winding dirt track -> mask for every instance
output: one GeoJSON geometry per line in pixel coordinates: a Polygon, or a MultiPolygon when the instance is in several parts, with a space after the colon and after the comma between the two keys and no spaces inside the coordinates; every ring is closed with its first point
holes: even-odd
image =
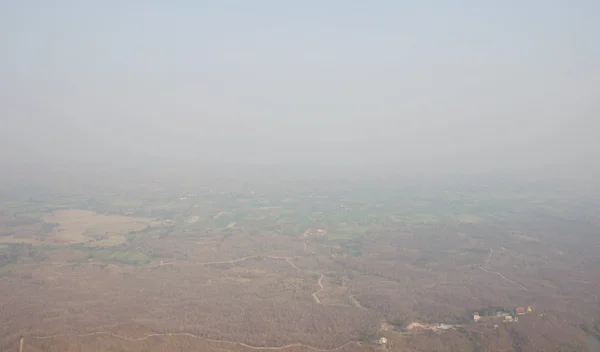
{"type": "Polygon", "coordinates": [[[248,257],[244,257],[233,260],[225,261],[204,262],[200,262],[196,263],[198,265],[205,265],[222,264],[235,263],[243,261],[250,259],[262,257],[260,256],[246,256],[248,257]]]}
{"type": "MultiPolygon", "coordinates": [[[[106,331],[100,331],[91,333],[79,335],[70,335],[71,336],[84,337],[96,335],[109,335],[113,337],[128,341],[142,341],[154,337],[161,337],[184,336],[193,338],[209,342],[220,343],[234,344],[255,350],[278,350],[299,347],[321,352],[338,351],[352,344],[360,345],[360,343],[355,341],[350,341],[338,347],[330,349],[322,349],[301,343],[297,343],[280,346],[254,346],[239,342],[224,340],[211,339],[187,333],[163,333],[151,334],[138,338],[134,338],[123,336],[106,331]]],[[[54,334],[56,335],[42,336],[30,336],[29,339],[35,339],[40,340],[45,339],[49,339],[61,336],[70,336],[67,334],[54,334]]]]}
{"type": "Polygon", "coordinates": [[[489,270],[482,268],[484,267],[479,266],[479,270],[480,269],[485,272],[498,275],[503,279],[506,281],[518,286],[523,289],[523,290],[528,291],[528,289],[522,285],[505,277],[504,275],[498,272],[489,271],[489,270]]]}
{"type": "Polygon", "coordinates": [[[320,289],[312,294],[313,297],[316,303],[321,304],[321,302],[317,295],[319,293],[324,289],[324,286],[322,285],[322,281],[324,277],[324,275],[320,273],[319,272],[320,276],[317,283],[317,284],[320,288],[320,289]]]}

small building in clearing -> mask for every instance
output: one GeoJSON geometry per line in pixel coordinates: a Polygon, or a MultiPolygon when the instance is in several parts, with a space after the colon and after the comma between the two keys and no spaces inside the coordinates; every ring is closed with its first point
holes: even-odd
{"type": "Polygon", "coordinates": [[[323,224],[316,224],[311,227],[310,232],[312,234],[320,235],[324,235],[327,234],[328,230],[327,226],[323,224]]]}
{"type": "Polygon", "coordinates": [[[517,315],[524,315],[526,313],[526,309],[522,307],[518,307],[517,309],[516,307],[516,311],[515,309],[517,315]]]}
{"type": "Polygon", "coordinates": [[[479,321],[481,317],[480,318],[479,312],[474,312],[473,315],[473,319],[476,323],[477,322],[479,321]]]}

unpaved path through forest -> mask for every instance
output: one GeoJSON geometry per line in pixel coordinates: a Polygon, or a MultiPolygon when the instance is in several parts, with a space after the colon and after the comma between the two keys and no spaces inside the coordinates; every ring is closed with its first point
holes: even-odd
{"type": "Polygon", "coordinates": [[[200,262],[196,263],[198,265],[205,265],[222,264],[235,263],[255,258],[259,258],[261,256],[246,256],[248,257],[244,257],[232,260],[226,261],[203,262],[205,263],[200,262]]]}
{"type": "Polygon", "coordinates": [[[324,277],[325,276],[321,273],[318,273],[320,276],[318,280],[317,284],[320,288],[320,289],[312,294],[313,297],[316,303],[321,304],[321,302],[317,295],[319,293],[324,289],[324,286],[322,285],[322,281],[324,277]]]}
{"type": "Polygon", "coordinates": [[[504,275],[498,272],[489,271],[489,270],[482,268],[484,267],[479,266],[479,270],[480,269],[485,272],[498,275],[503,279],[508,282],[509,282],[520,287],[524,290],[528,291],[528,289],[522,285],[505,277],[504,275]]]}

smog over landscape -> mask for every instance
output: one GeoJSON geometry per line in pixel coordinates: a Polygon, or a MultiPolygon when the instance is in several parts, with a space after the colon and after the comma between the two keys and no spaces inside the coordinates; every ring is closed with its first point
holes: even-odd
{"type": "Polygon", "coordinates": [[[0,351],[38,352],[43,351],[286,351],[600,351],[600,118],[600,2],[588,0],[505,2],[429,1],[258,1],[89,2],[0,1],[0,351]]]}

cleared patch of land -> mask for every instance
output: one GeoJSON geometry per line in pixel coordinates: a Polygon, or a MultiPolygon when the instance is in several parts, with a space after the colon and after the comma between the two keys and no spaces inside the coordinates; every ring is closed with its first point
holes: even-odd
{"type": "Polygon", "coordinates": [[[228,228],[233,228],[236,224],[236,222],[231,222],[225,227],[228,228]]]}
{"type": "Polygon", "coordinates": [[[116,215],[107,215],[99,214],[93,211],[73,209],[69,210],[59,210],[42,218],[47,223],[56,224],[49,236],[48,240],[53,243],[62,244],[87,244],[93,246],[107,247],[121,244],[125,242],[125,234],[134,231],[138,231],[143,229],[152,224],[153,220],[149,218],[138,218],[116,215]]]}
{"type": "Polygon", "coordinates": [[[481,218],[478,217],[474,215],[466,214],[460,214],[455,217],[455,218],[459,223],[466,224],[472,224],[477,223],[481,221],[481,218]]]}

